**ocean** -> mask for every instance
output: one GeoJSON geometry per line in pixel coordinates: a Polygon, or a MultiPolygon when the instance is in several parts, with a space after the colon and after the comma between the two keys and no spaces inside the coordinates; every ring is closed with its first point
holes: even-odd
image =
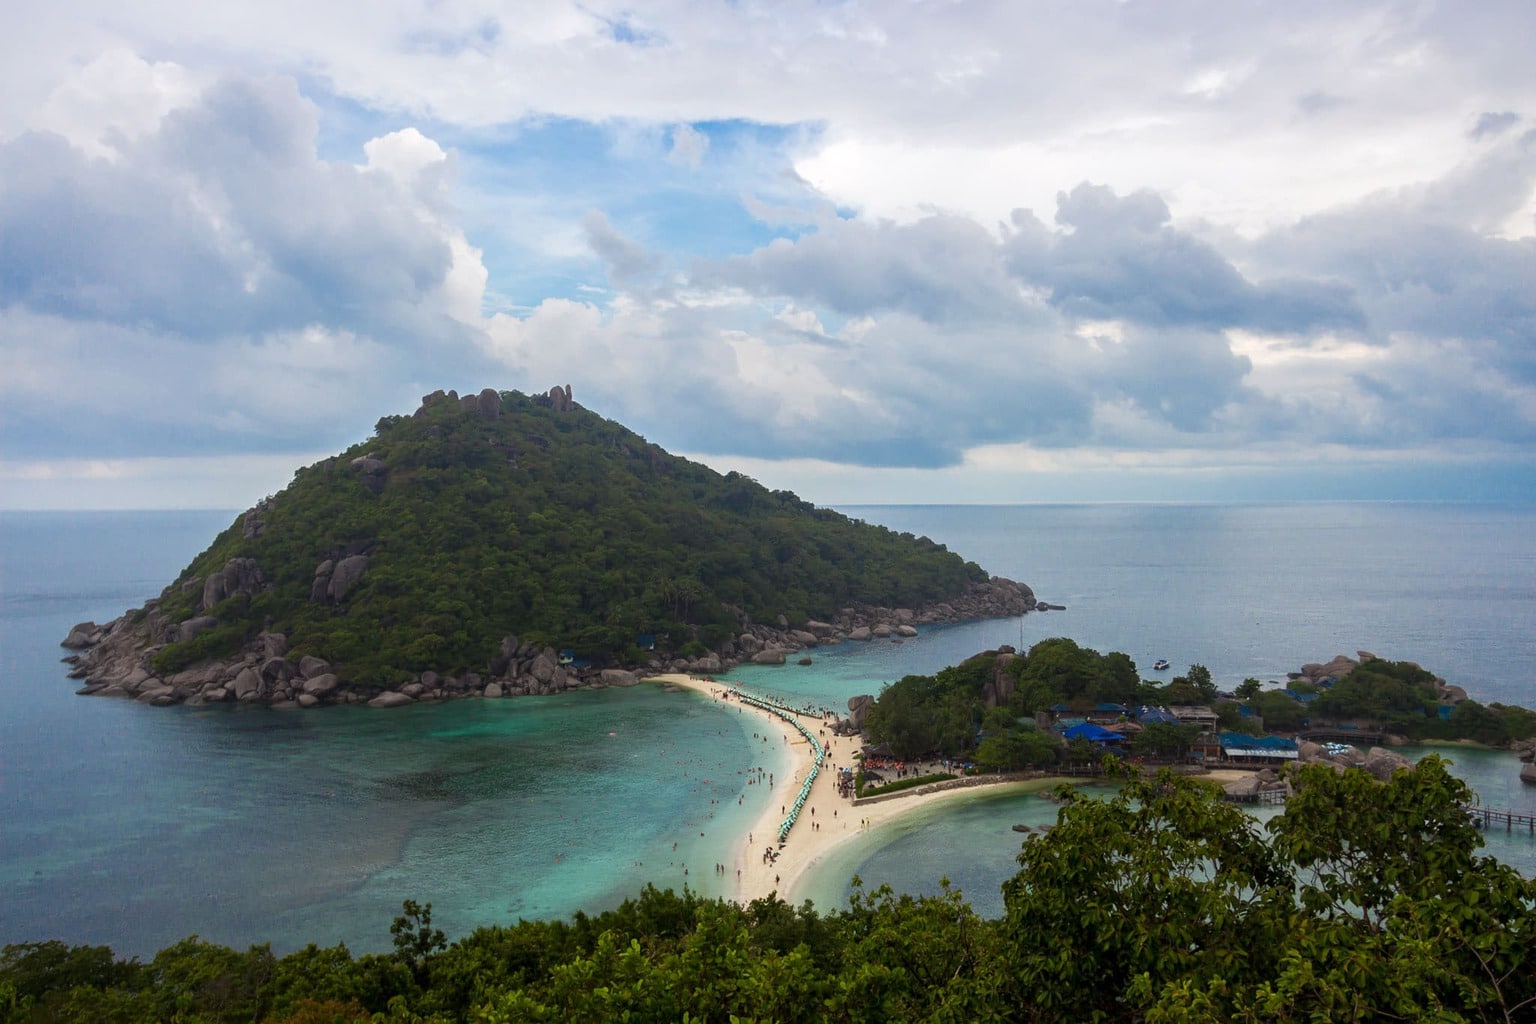
{"type": "MultiPolygon", "coordinates": [[[[343,941],[356,951],[389,948],[388,924],[406,898],[432,902],[435,922],[453,936],[481,925],[605,909],[650,883],[716,894],[714,869],[771,795],[745,783],[748,768],[780,762],[752,736],[751,721],[697,696],[648,686],[535,699],[459,702],[387,712],[159,708],[74,696],[57,643],[77,620],[106,621],[155,594],[234,516],[228,512],[62,513],[0,513],[0,886],[0,943],[56,938],[143,955],[189,934],[237,946],[270,941],[278,951],[343,941]]],[[[929,629],[914,640],[818,648],[809,667],[741,668],[730,677],[749,689],[836,706],[911,672],[929,672],[985,649],[1065,635],[1097,650],[1125,650],[1146,673],[1160,656],[1180,671],[1198,661],[1225,687],[1250,676],[1275,681],[1300,664],[1362,649],[1424,664],[1483,701],[1536,703],[1536,507],[1411,503],[1304,503],[859,507],[842,512],[937,540],[992,572],[1022,580],[1064,611],[929,629]]],[[[843,904],[849,876],[928,893],[947,877],[985,914],[1001,911],[998,885],[1013,872],[1020,838],[1008,825],[1050,821],[1055,807],[1038,798],[985,795],[899,821],[844,851],[803,892],[824,908],[843,904]]],[[[1536,788],[1521,785],[1511,756],[1458,748],[1447,752],[1486,804],[1536,810],[1536,788]]],[[[1536,875],[1536,837],[1489,835],[1489,851],[1536,875]]]]}

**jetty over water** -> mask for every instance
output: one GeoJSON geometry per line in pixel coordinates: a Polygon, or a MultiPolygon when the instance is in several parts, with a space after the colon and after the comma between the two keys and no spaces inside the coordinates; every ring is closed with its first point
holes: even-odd
{"type": "Polygon", "coordinates": [[[1479,829],[1488,830],[1502,823],[1506,832],[1512,832],[1518,827],[1524,827],[1530,835],[1536,836],[1536,815],[1473,805],[1462,805],[1479,829]]]}
{"type": "Polygon", "coordinates": [[[1297,739],[1323,744],[1330,743],[1341,743],[1359,747],[1363,746],[1380,745],[1385,741],[1385,732],[1358,729],[1334,727],[1318,727],[1297,734],[1297,739]]]}

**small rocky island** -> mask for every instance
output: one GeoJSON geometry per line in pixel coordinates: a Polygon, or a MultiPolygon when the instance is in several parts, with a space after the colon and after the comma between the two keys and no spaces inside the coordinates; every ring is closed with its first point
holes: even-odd
{"type": "Polygon", "coordinates": [[[434,392],[409,416],[384,416],[370,440],[297,473],[289,487],[244,512],[156,598],[106,624],[79,623],[63,641],[81,694],[127,697],[155,705],[235,703],[303,707],[349,702],[389,708],[426,700],[551,694],[579,688],[634,685],[642,672],[718,672],[744,662],[782,665],[799,651],[841,642],[898,642],[926,624],[1023,615],[1038,606],[1029,586],[991,575],[931,540],[857,521],[734,473],[724,475],[676,456],[576,404],[567,385],[544,394],[434,392]]]}

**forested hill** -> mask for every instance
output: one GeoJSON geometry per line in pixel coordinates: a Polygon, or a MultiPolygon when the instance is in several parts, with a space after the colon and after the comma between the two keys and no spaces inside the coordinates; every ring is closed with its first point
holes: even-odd
{"type": "MultiPolygon", "coordinates": [[[[239,517],[146,609],[127,618],[156,650],[149,669],[165,677],[208,659],[231,658],[263,635],[281,634],[290,663],[307,655],[324,659],[344,682],[388,687],[424,672],[495,672],[510,633],[522,647],[547,645],[602,664],[635,664],[654,638],[659,652],[700,654],[726,646],[748,621],[789,626],[832,617],[847,606],[918,608],[955,598],[988,576],[936,542],[849,519],[736,473],[723,474],[676,456],[571,401],[569,388],[543,395],[434,393],[411,415],[379,419],[373,438],[297,473],[289,486],[239,517]]],[[[71,646],[89,646],[86,629],[71,646]]]]}

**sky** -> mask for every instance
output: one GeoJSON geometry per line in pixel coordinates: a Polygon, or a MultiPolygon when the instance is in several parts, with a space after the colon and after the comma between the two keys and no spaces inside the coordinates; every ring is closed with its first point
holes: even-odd
{"type": "Polygon", "coordinates": [[[1040,0],[843,3],[310,0],[57,0],[12,8],[0,39],[0,508],[245,507],[437,389],[543,391],[569,383],[576,401],[669,449],[824,504],[1056,501],[1350,499],[1536,500],[1536,3],[1040,0]]]}

